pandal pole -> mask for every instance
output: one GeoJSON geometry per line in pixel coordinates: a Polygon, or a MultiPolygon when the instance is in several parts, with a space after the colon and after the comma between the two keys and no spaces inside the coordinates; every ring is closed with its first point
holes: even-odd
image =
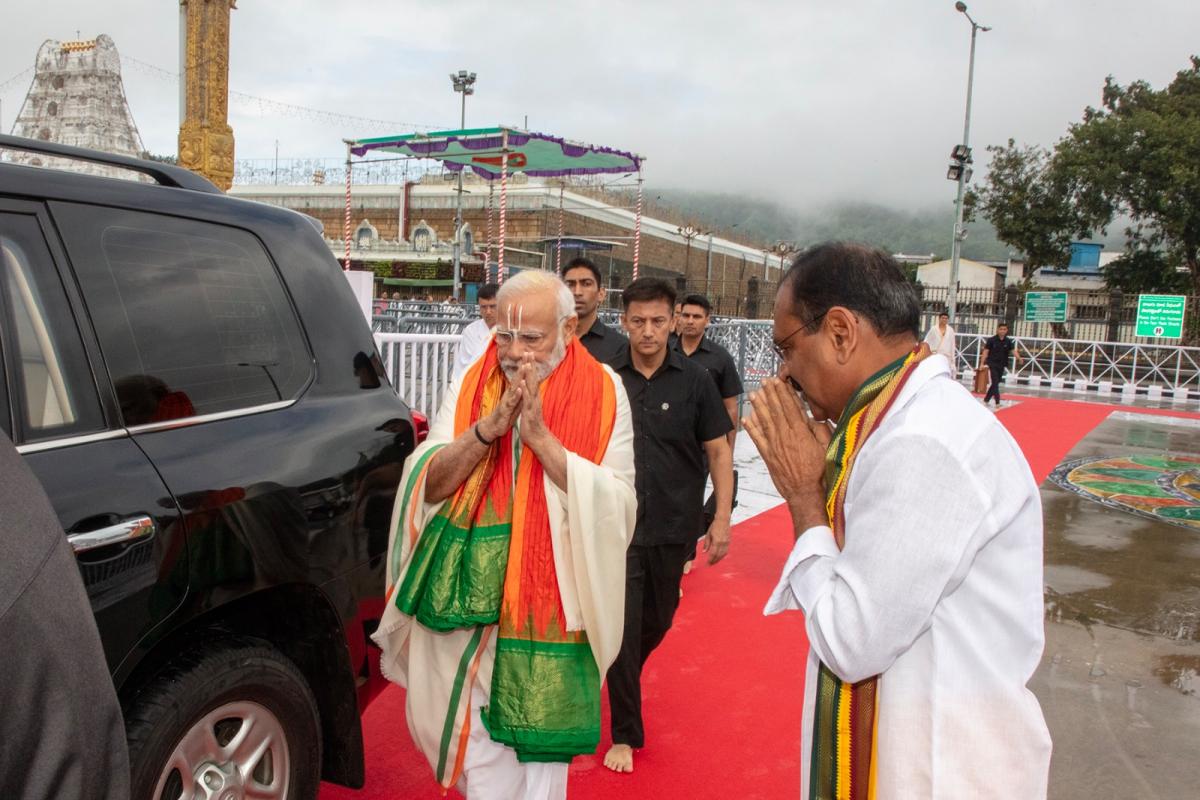
{"type": "Polygon", "coordinates": [[[637,196],[635,218],[634,247],[633,254],[632,280],[637,280],[639,271],[640,243],[642,213],[643,201],[643,179],[641,169],[639,165],[637,185],[637,196]]]}
{"type": "Polygon", "coordinates": [[[345,245],[343,270],[349,272],[351,264],[351,186],[352,164],[352,144],[349,140],[345,140],[347,146],[345,204],[343,237],[345,245]]]}
{"type": "Polygon", "coordinates": [[[506,128],[502,134],[501,177],[499,222],[499,245],[497,283],[502,284],[505,278],[506,207],[508,168],[508,132],[506,128]]]}
{"type": "Polygon", "coordinates": [[[487,240],[484,270],[485,282],[490,282],[488,275],[492,261],[494,244],[493,243],[494,203],[494,181],[489,178],[488,181],[489,188],[487,218],[487,240]]]}
{"type": "Polygon", "coordinates": [[[565,186],[560,186],[560,198],[558,220],[558,233],[556,253],[556,272],[561,278],[562,272],[562,242],[564,234],[564,209],[563,204],[564,190],[565,186]]]}

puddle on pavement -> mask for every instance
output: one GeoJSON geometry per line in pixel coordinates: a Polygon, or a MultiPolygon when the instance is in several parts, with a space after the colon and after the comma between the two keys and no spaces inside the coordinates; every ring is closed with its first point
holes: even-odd
{"type": "Polygon", "coordinates": [[[1107,588],[1111,585],[1111,580],[1102,575],[1077,567],[1066,565],[1046,565],[1044,572],[1044,582],[1047,589],[1047,598],[1051,595],[1066,595],[1107,588]]]}
{"type": "MultiPolygon", "coordinates": [[[[1049,797],[1069,799],[1196,796],[1195,742],[1200,726],[1200,534],[1200,530],[1141,516],[1047,482],[1042,487],[1045,528],[1046,644],[1042,662],[1030,685],[1041,702],[1054,742],[1049,797]]],[[[1098,427],[1068,455],[1066,460],[1200,454],[1200,426],[1112,417],[1098,427]]],[[[1141,482],[1154,486],[1153,475],[1141,482]]],[[[1115,478],[1143,477],[1114,474],[1115,478]]]]}
{"type": "MultiPolygon", "coordinates": [[[[1200,531],[1141,516],[1047,482],[1042,488],[1045,529],[1047,599],[1059,604],[1063,618],[1074,619],[1081,617],[1133,631],[1180,640],[1200,641],[1200,531]]],[[[1146,461],[1165,452],[1200,454],[1200,429],[1141,421],[1110,420],[1103,423],[1068,455],[1066,461],[1089,458],[1132,457],[1146,461]]]]}

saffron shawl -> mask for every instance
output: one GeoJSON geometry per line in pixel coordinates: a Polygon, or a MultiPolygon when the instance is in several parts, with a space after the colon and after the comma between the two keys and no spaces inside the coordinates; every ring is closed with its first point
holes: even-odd
{"type": "Polygon", "coordinates": [[[591,600],[623,593],[623,554],[633,522],[631,427],[623,394],[608,372],[572,340],[562,363],[542,385],[543,415],[547,425],[567,450],[572,497],[554,488],[549,499],[541,465],[513,431],[496,442],[460,489],[433,512],[424,513],[424,481],[429,463],[440,447],[492,412],[505,388],[494,343],[464,376],[456,401],[441,411],[454,421],[439,443],[416,452],[400,489],[390,557],[388,605],[377,639],[384,648],[384,674],[410,688],[409,724],[444,787],[453,786],[461,773],[470,723],[469,696],[476,678],[489,688],[490,702],[482,711],[483,724],[493,739],[512,747],[523,761],[566,761],[576,754],[594,751],[599,739],[600,678],[611,659],[613,633],[606,630],[594,647],[584,630],[602,629],[614,611],[591,600]],[[577,530],[563,531],[564,523],[588,517],[596,530],[577,530]],[[569,606],[564,610],[559,571],[566,569],[569,606]],[[448,698],[432,713],[429,695],[448,698]],[[420,670],[417,698],[408,673],[420,670]],[[410,631],[414,619],[423,626],[420,637],[410,631]],[[414,699],[423,717],[413,721],[414,699]],[[431,732],[434,712],[441,735],[431,732]],[[589,517],[588,500],[598,511],[589,517]]]}
{"type": "MultiPolygon", "coordinates": [[[[876,739],[878,676],[852,684],[844,683],[823,662],[819,668],[811,748],[810,800],[872,800],[875,796],[876,739]]],[[[857,457],[866,441],[877,429],[916,366],[929,355],[929,347],[923,343],[904,357],[882,369],[860,386],[844,409],[826,453],[826,510],[837,546],[843,549],[846,535],[845,502],[849,479],[857,457]]]]}

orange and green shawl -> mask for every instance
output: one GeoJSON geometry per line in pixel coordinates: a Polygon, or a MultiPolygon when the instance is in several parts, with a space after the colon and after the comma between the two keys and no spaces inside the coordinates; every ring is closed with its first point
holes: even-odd
{"type": "MultiPolygon", "coordinates": [[[[869,800],[875,797],[876,740],[878,676],[852,684],[843,683],[823,662],[819,668],[814,715],[809,787],[809,800],[869,800]]],[[[844,548],[846,526],[844,505],[849,478],[858,454],[871,434],[876,431],[914,369],[930,353],[927,345],[920,345],[909,354],[879,371],[860,386],[843,411],[826,454],[826,510],[838,549],[844,548]]]]}
{"type": "MultiPolygon", "coordinates": [[[[542,466],[512,430],[495,442],[470,476],[421,531],[408,568],[394,595],[397,608],[431,630],[475,629],[456,676],[436,774],[442,785],[453,785],[462,764],[446,764],[455,718],[469,718],[469,681],[473,679],[491,625],[499,624],[489,706],[481,710],[483,722],[493,740],[514,747],[520,761],[564,762],[579,754],[595,751],[600,737],[600,677],[585,631],[568,631],[555,568],[542,466]]],[[[616,395],[612,379],[574,338],[559,366],[541,385],[544,422],[566,449],[599,464],[603,458],[616,420],[616,395]]],[[[496,407],[506,386],[494,342],[464,377],[455,413],[454,436],[460,436],[496,407]]],[[[411,470],[412,480],[424,473],[424,463],[411,470]]]]}

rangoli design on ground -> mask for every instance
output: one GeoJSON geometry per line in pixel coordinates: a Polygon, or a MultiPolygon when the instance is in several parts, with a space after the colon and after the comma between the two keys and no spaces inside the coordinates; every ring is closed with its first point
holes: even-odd
{"type": "Polygon", "coordinates": [[[1108,506],[1167,523],[1200,531],[1200,456],[1167,453],[1159,455],[1138,455],[1119,457],[1078,459],[1064,462],[1050,474],[1050,480],[1061,487],[1108,506]]]}

